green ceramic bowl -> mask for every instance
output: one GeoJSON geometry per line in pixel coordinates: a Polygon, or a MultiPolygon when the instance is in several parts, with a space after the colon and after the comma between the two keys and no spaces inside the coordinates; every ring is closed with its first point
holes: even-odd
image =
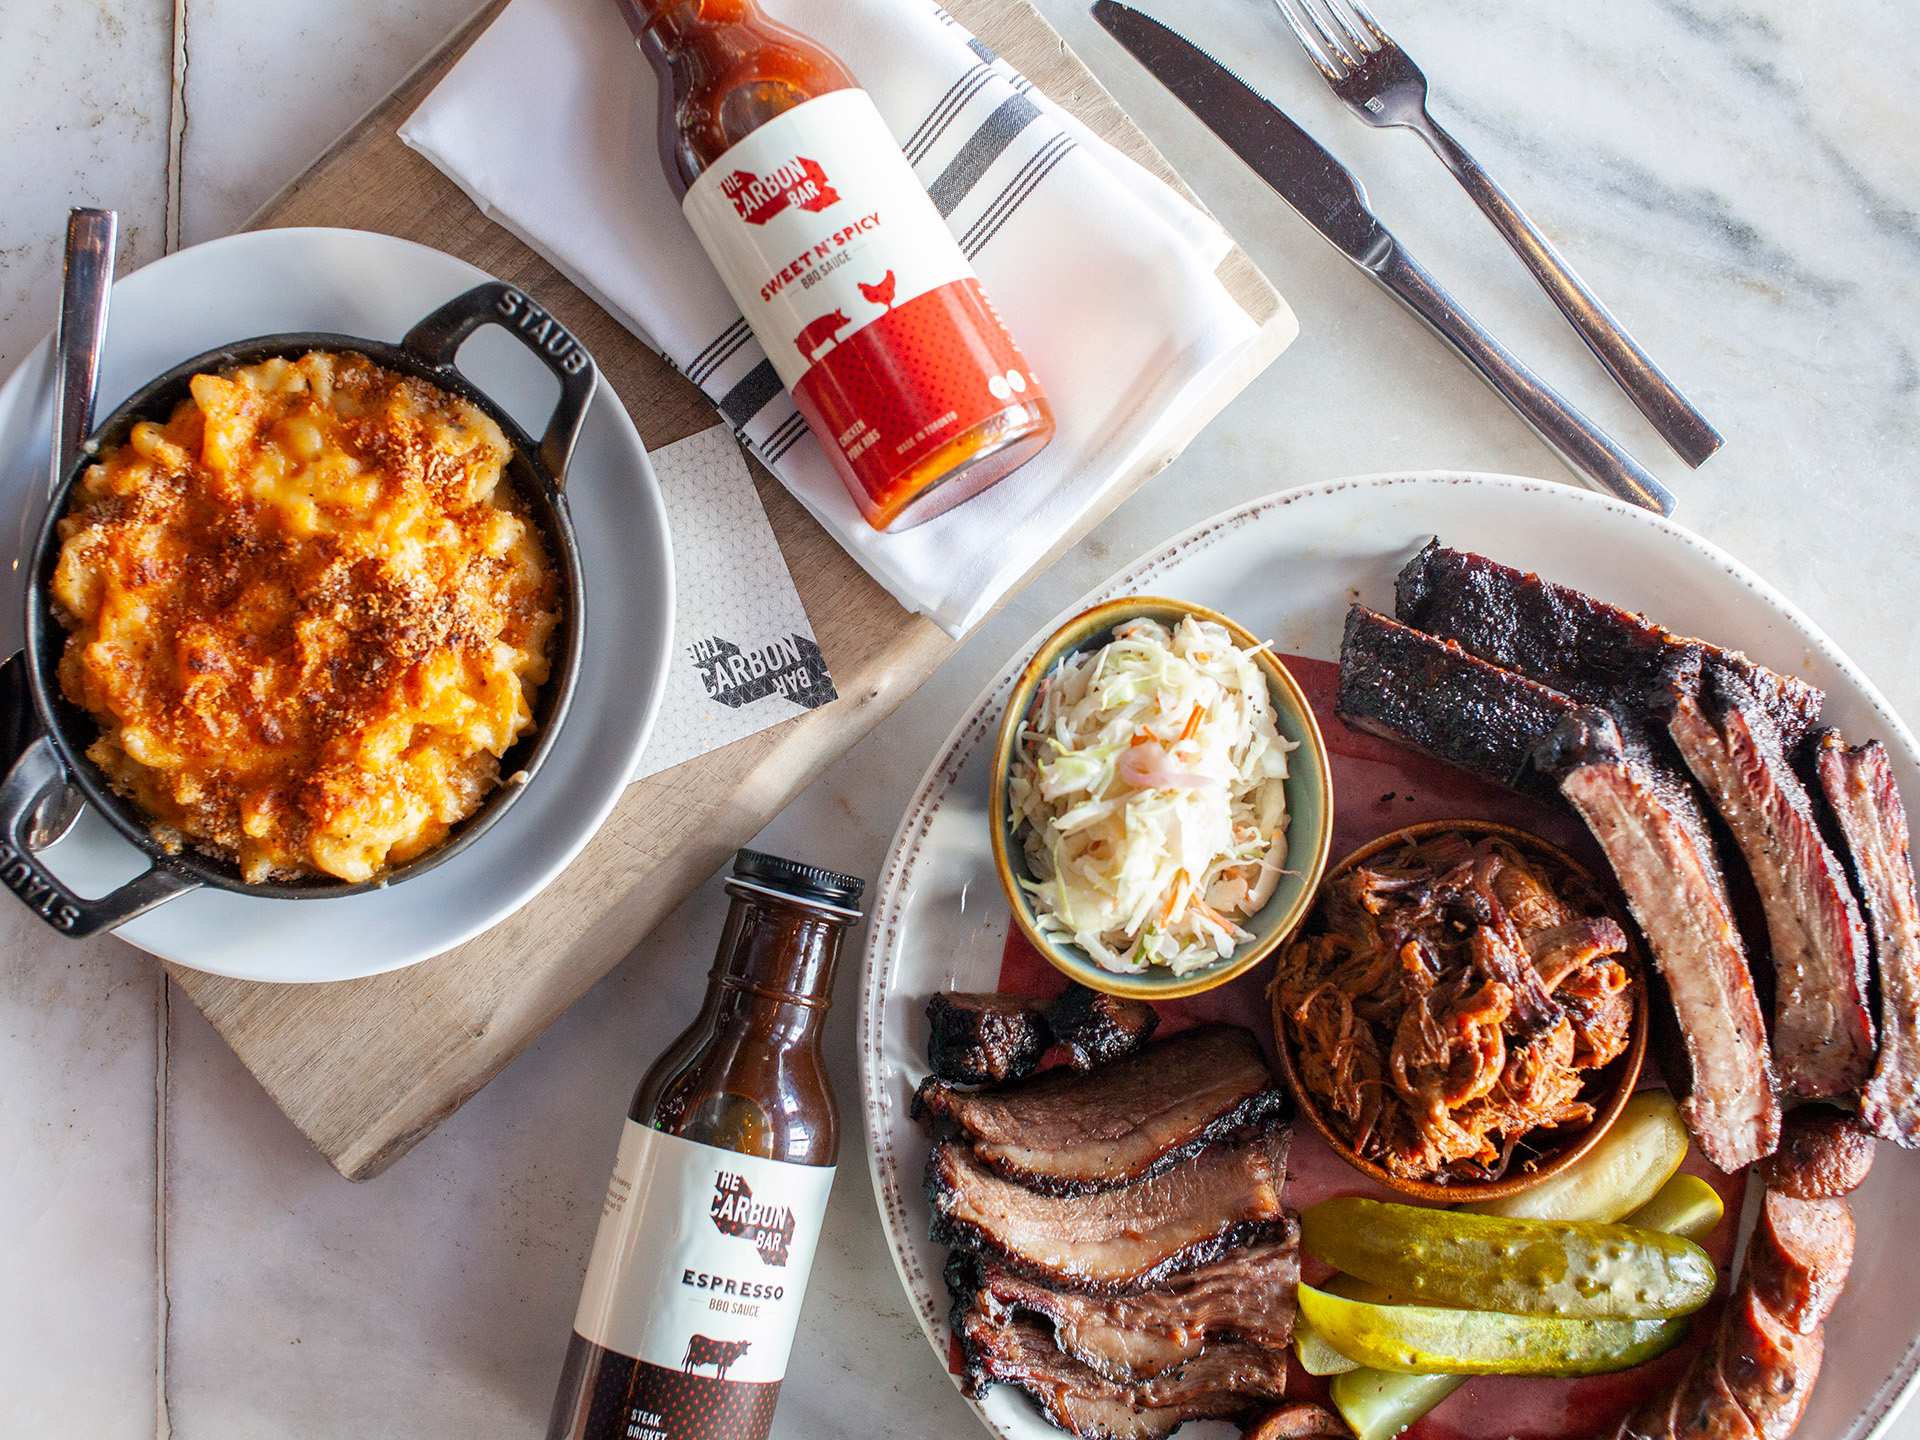
{"type": "Polygon", "coordinates": [[[1224,626],[1244,649],[1254,650],[1261,642],[1237,622],[1204,607],[1172,599],[1132,595],[1096,606],[1068,621],[1041,646],[1015,683],[998,733],[990,783],[991,836],[997,872],[1016,922],[1025,936],[1062,974],[1094,990],[1154,1002],[1194,995],[1235,978],[1274,952],[1305,918],[1327,863],[1332,831],[1333,796],[1325,743],[1304,693],[1285,666],[1264,649],[1254,656],[1268,680],[1280,735],[1300,745],[1292,753],[1286,795],[1289,820],[1287,868],[1265,908],[1240,923],[1255,937],[1214,965],[1180,976],[1158,967],[1142,974],[1117,974],[1100,967],[1080,947],[1043,935],[1019,879],[1030,877],[1022,848],[1012,837],[1007,787],[1016,737],[1033,704],[1041,680],[1068,655],[1105,644],[1115,626],[1142,616],[1172,624],[1189,615],[1224,626]]]}

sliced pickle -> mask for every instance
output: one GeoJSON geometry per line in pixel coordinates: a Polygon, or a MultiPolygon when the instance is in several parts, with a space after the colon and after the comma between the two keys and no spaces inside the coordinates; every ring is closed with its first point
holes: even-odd
{"type": "MultiPolygon", "coordinates": [[[[1348,1358],[1321,1338],[1304,1316],[1297,1316],[1294,1328],[1294,1346],[1297,1359],[1308,1374],[1325,1377],[1342,1374],[1359,1368],[1359,1362],[1348,1358]]],[[[1394,1298],[1389,1292],[1350,1275],[1334,1275],[1321,1288],[1326,1292],[1345,1298],[1371,1301],[1375,1303],[1391,1303],[1394,1298]]]]}
{"type": "Polygon", "coordinates": [[[1600,1374],[1630,1368],[1672,1347],[1687,1330],[1684,1318],[1652,1320],[1579,1320],[1411,1305],[1380,1305],[1342,1298],[1303,1284],[1298,1288],[1301,1312],[1329,1344],[1370,1368],[1408,1374],[1574,1376],[1600,1374]]]}
{"type": "Polygon", "coordinates": [[[1614,1221],[1649,1202],[1685,1159],[1690,1141],[1676,1102],[1666,1090],[1642,1090],[1631,1096],[1617,1121],[1586,1155],[1560,1173],[1505,1199],[1471,1203],[1460,1208],[1470,1212],[1519,1218],[1614,1221]]]}
{"type": "MultiPolygon", "coordinates": [[[[1703,1240],[1716,1229],[1724,1213],[1723,1199],[1712,1185],[1700,1177],[1688,1174],[1677,1174],[1671,1178],[1651,1200],[1627,1217],[1623,1223],[1632,1226],[1677,1235],[1696,1242],[1703,1240]]],[[[1368,1298],[1356,1295],[1348,1298],[1368,1298]]]]}
{"type": "Polygon", "coordinates": [[[1691,1313],[1710,1299],[1717,1276],[1709,1256],[1689,1240],[1648,1230],[1590,1222],[1513,1219],[1340,1197],[1308,1208],[1301,1216],[1303,1246],[1314,1257],[1409,1301],[1523,1315],[1586,1319],[1644,1319],[1691,1313]]]}
{"type": "Polygon", "coordinates": [[[1358,1368],[1336,1376],[1330,1386],[1330,1399],[1358,1440],[1390,1440],[1426,1415],[1466,1382],[1468,1377],[1459,1375],[1411,1375],[1366,1368],[1358,1368]]]}
{"type": "MultiPolygon", "coordinates": [[[[1467,1381],[1462,1375],[1411,1375],[1361,1367],[1333,1378],[1330,1398],[1358,1440],[1390,1440],[1437,1407],[1467,1381]]],[[[1578,1187],[1557,1189],[1553,1203],[1539,1217],[1617,1222],[1627,1210],[1613,1208],[1633,1187],[1606,1183],[1597,1176],[1632,1174],[1634,1169],[1611,1153],[1619,1136],[1619,1147],[1641,1147],[1645,1144],[1646,1112],[1657,1107],[1641,1104],[1656,1097],[1672,1104],[1665,1092],[1645,1091],[1633,1097],[1616,1126],[1580,1162],[1547,1184],[1552,1185],[1576,1173],[1589,1173],[1597,1178],[1592,1193],[1583,1193],[1578,1187]],[[1620,1134],[1638,1110],[1640,1118],[1627,1135],[1620,1134]]],[[[1704,1212],[1693,1186],[1711,1187],[1693,1177],[1668,1172],[1668,1179],[1631,1216],[1647,1229],[1666,1229],[1655,1207],[1698,1224],[1704,1212]],[[1685,1207],[1669,1204],[1669,1191],[1684,1195],[1693,1191],[1694,1200],[1685,1207]]],[[[1697,1241],[1712,1230],[1703,1231],[1674,1231],[1697,1241]]],[[[1714,1195],[1715,1225],[1718,1220],[1718,1195],[1714,1195]]],[[[1685,1156],[1684,1146],[1674,1168],[1685,1156]]]]}

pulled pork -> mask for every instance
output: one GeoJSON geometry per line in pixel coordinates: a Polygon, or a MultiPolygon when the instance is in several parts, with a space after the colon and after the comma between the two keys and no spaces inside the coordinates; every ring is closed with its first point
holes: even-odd
{"type": "Polygon", "coordinates": [[[1633,1016],[1627,938],[1585,878],[1547,857],[1524,854],[1503,838],[1447,832],[1411,842],[1329,880],[1310,923],[1282,955],[1272,992],[1277,1016],[1287,1026],[1300,1075],[1332,1125],[1361,1155],[1400,1177],[1448,1183],[1494,1180],[1534,1158],[1534,1132],[1582,1126],[1594,1118],[1587,1082],[1628,1047],[1633,1016]]]}

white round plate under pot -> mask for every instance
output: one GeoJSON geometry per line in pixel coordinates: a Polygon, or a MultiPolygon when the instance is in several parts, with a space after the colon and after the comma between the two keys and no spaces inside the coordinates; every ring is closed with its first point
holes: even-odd
{"type": "MultiPolygon", "coordinates": [[[[566,483],[587,591],[584,649],[575,694],[554,749],[527,791],[485,835],[446,865],[391,889],[328,900],[272,900],[207,889],[184,895],[119,928],[120,937],[169,961],[222,975],[273,982],[334,981],[394,970],[445,951],[502,921],[539,892],[581,850],[615,804],[643,748],[663,694],[672,639],[673,575],[666,513],[644,447],[616,394],[603,382],[589,410],[566,483]]],[[[127,276],[114,287],[97,414],[103,418],[140,384],[192,355],[231,341],[278,332],[327,331],[393,342],[435,306],[492,277],[464,261],[388,235],[340,229],[282,229],[243,233],[183,250],[127,276]]],[[[45,506],[52,366],[50,341],[35,350],[0,390],[0,553],[8,561],[0,588],[0,655],[21,644],[19,566],[45,506]]],[[[461,369],[535,436],[542,431],[558,385],[512,338],[488,326],[461,349],[461,369]]],[[[68,837],[46,853],[48,866],[86,893],[96,893],[143,868],[143,858],[89,811],[68,837]]]]}
{"type": "MultiPolygon", "coordinates": [[[[939,750],[910,803],[881,874],[868,925],[859,1023],[861,1077],[872,1180],[892,1255],[927,1339],[946,1366],[948,1298],[940,1276],[945,1252],[927,1239],[929,1207],[922,1188],[928,1137],[909,1116],[910,1097],[926,1071],[924,1003],[936,991],[994,989],[1009,921],[992,862],[986,792],[993,738],[1009,688],[1031,652],[1065,620],[1094,603],[1135,592],[1200,602],[1234,617],[1286,653],[1333,660],[1349,604],[1356,599],[1391,612],[1395,572],[1429,537],[1543,574],[1805,677],[1827,691],[1826,719],[1854,741],[1882,738],[1915,813],[1920,815],[1920,746],[1869,681],[1796,606],[1732,557],[1675,524],[1606,497],[1540,480],[1449,471],[1360,477],[1282,492],[1222,513],[1142,558],[1041,628],[975,701],[939,750]]],[[[1872,1177],[1854,1199],[1862,1255],[1827,1333],[1825,1368],[1799,1433],[1827,1440],[1864,1440],[1880,1431],[1920,1366],[1920,1298],[1901,1265],[1874,1264],[1870,1257],[1920,1226],[1920,1157],[1881,1143],[1872,1177]]],[[[973,1407],[988,1428],[1006,1440],[1039,1440],[1056,1435],[1025,1396],[1003,1385],[973,1407]]],[[[1195,1423],[1180,1433],[1201,1440],[1237,1434],[1230,1426],[1195,1423]]]]}

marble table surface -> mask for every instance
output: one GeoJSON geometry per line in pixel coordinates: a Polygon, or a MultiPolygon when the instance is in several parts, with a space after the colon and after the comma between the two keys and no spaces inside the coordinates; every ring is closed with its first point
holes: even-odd
{"type": "MultiPolygon", "coordinates": [[[[119,942],[50,940],[9,902],[0,908],[0,1436],[208,1440],[534,1435],[543,1424],[622,1111],[635,1078],[693,1008],[724,908],[711,882],[458,1115],[382,1178],[349,1186],[315,1155],[153,964],[119,942]]],[[[1920,508],[1914,501],[1920,441],[1920,139],[1891,57],[1920,51],[1920,8],[1868,0],[1842,25],[1823,7],[1736,0],[1614,0],[1605,6],[1513,0],[1378,0],[1437,85],[1438,106],[1729,437],[1724,453],[1699,475],[1673,461],[1417,140],[1357,125],[1314,79],[1264,0],[1161,0],[1158,8],[1222,51],[1340,153],[1365,180],[1383,217],[1485,322],[1654,466],[1683,497],[1682,518],[1768,576],[1824,624],[1910,718],[1920,719],[1920,508]]],[[[57,235],[69,204],[118,207],[127,267],[233,229],[470,14],[477,0],[21,0],[0,6],[0,49],[16,79],[0,95],[0,366],[6,372],[52,323],[57,235]]],[[[1454,467],[1561,476],[1548,452],[1447,352],[1351,271],[1095,29],[1079,0],[1040,4],[1293,302],[1302,337],[1182,458],[972,638],[938,675],[769,827],[764,844],[873,875],[920,770],[958,709],[1041,622],[1139,551],[1218,508],[1285,485],[1390,468],[1454,467]]],[[[857,1142],[848,1152],[775,1433],[787,1440],[976,1433],[906,1311],[882,1243],[857,1142]]],[[[833,1047],[842,1100],[853,1100],[851,979],[843,975],[833,1047]]]]}

